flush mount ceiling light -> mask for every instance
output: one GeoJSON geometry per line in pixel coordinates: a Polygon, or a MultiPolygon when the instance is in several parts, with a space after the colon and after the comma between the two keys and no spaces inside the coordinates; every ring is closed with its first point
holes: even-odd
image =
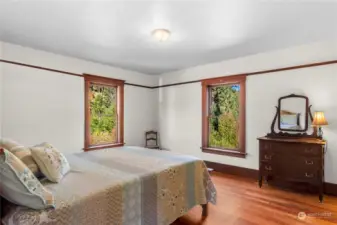
{"type": "Polygon", "coordinates": [[[169,30],[165,29],[155,29],[154,31],[153,29],[152,35],[155,39],[161,42],[162,42],[166,41],[169,37],[171,33],[170,32],[169,30]]]}

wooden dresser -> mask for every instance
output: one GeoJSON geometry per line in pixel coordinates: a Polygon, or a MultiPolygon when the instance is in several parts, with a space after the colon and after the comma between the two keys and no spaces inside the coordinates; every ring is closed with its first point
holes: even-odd
{"type": "Polygon", "coordinates": [[[324,157],[326,144],[324,140],[313,138],[288,138],[263,137],[258,138],[259,142],[259,185],[261,188],[263,179],[269,180],[269,179],[293,182],[302,182],[310,184],[317,188],[319,195],[319,199],[322,203],[324,190],[324,157]]]}

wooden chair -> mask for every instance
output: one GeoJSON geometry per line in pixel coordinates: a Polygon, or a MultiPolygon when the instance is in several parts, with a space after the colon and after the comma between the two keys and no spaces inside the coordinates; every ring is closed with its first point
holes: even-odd
{"type": "Polygon", "coordinates": [[[145,132],[145,148],[156,149],[160,149],[158,142],[158,132],[156,131],[149,131],[145,132]]]}

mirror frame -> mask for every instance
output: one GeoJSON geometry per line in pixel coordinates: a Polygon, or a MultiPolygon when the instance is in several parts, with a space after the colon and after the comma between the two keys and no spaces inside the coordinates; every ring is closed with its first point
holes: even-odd
{"type": "MultiPolygon", "coordinates": [[[[309,135],[306,131],[298,132],[296,134],[296,131],[291,133],[285,132],[280,131],[278,132],[275,131],[275,127],[277,119],[278,116],[279,118],[280,112],[279,106],[275,106],[276,110],[276,112],[271,125],[270,128],[270,133],[267,133],[266,137],[277,138],[307,138],[322,139],[322,137],[319,137],[317,134],[317,127],[315,126],[313,126],[313,132],[310,134],[309,135]]],[[[313,117],[311,111],[311,105],[309,105],[306,110],[307,114],[308,115],[310,120],[313,121],[313,117]]],[[[303,97],[307,99],[307,103],[309,104],[308,98],[305,96],[293,94],[292,94],[280,98],[279,101],[284,98],[286,97],[290,97],[299,96],[303,97]]]]}
{"type": "Polygon", "coordinates": [[[302,95],[290,94],[291,95],[284,96],[279,98],[278,103],[278,130],[282,131],[299,132],[306,132],[308,129],[308,124],[309,120],[308,119],[308,115],[309,101],[308,97],[302,95]],[[281,128],[281,101],[289,98],[301,98],[305,100],[306,101],[305,106],[305,114],[302,116],[305,116],[305,126],[304,128],[300,130],[301,129],[285,129],[281,128]]]}

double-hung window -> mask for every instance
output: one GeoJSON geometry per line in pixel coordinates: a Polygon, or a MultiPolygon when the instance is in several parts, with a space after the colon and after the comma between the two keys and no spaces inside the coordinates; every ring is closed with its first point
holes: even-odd
{"type": "Polygon", "coordinates": [[[124,81],[108,78],[90,75],[85,74],[85,145],[84,149],[89,150],[121,146],[124,144],[124,121],[123,117],[124,111],[124,81]]]}
{"type": "Polygon", "coordinates": [[[240,157],[245,157],[245,99],[246,95],[245,91],[246,75],[241,75],[239,76],[233,76],[208,79],[202,81],[202,148],[203,152],[240,157]]]}

